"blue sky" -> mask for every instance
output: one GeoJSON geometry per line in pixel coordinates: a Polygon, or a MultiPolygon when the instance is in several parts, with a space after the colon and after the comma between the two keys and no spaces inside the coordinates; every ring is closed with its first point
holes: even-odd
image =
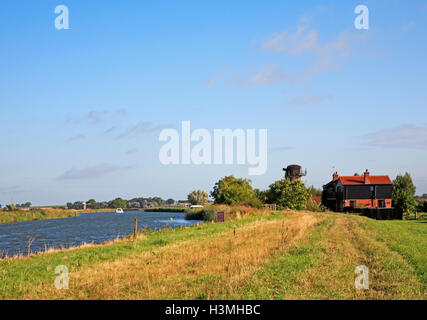
{"type": "Polygon", "coordinates": [[[297,162],[309,171],[305,183],[319,187],[329,181],[335,169],[344,176],[370,169],[371,174],[388,174],[393,180],[398,173],[411,172],[419,194],[427,193],[427,79],[426,45],[427,1],[419,1],[86,1],[63,1],[2,1],[0,13],[0,143],[1,155],[0,204],[30,201],[34,204],[56,204],[93,198],[99,201],[117,197],[158,196],[182,199],[195,188],[210,191],[218,179],[231,173],[252,179],[254,187],[265,188],[283,175],[282,167],[297,162]],[[180,128],[182,120],[190,120],[192,128],[268,129],[268,170],[263,176],[248,176],[247,166],[229,165],[162,165],[157,157],[162,144],[158,139],[161,128],[180,128]],[[370,30],[356,30],[354,8],[360,4],[369,6],[370,30]],[[56,30],[54,8],[61,4],[68,5],[70,30],[56,30]]]}

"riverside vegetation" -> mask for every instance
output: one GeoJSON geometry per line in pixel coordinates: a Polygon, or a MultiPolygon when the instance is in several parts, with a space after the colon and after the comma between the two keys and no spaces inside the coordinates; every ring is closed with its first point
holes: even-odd
{"type": "Polygon", "coordinates": [[[420,221],[378,221],[359,216],[333,213],[288,210],[278,211],[260,210],[236,207],[228,210],[235,213],[224,223],[203,223],[196,226],[154,231],[142,230],[136,236],[110,242],[103,245],[87,245],[72,250],[56,251],[12,259],[0,260],[0,299],[7,299],[426,299],[427,272],[427,225],[420,221]],[[355,277],[354,270],[357,265],[366,265],[369,269],[369,290],[356,290],[354,285],[355,277]],[[54,287],[55,267],[64,264],[69,270],[69,290],[59,290],[54,287]]]}
{"type": "Polygon", "coordinates": [[[74,217],[82,213],[86,213],[105,212],[111,211],[111,209],[93,209],[83,210],[48,208],[43,209],[27,210],[0,211],[0,223],[8,223],[30,221],[40,220],[55,219],[63,218],[74,217]]]}

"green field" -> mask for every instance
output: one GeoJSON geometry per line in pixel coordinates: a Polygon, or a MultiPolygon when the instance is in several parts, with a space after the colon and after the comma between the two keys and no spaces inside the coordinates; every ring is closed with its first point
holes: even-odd
{"type": "Polygon", "coordinates": [[[272,214],[254,214],[223,223],[204,223],[197,226],[140,233],[135,241],[127,239],[100,246],[89,245],[83,248],[42,254],[30,257],[0,261],[0,299],[7,299],[427,299],[427,293],[427,224],[422,221],[378,221],[356,216],[332,213],[316,213],[304,211],[285,211],[272,214]],[[59,290],[54,287],[55,269],[59,265],[66,265],[70,272],[69,290],[59,290]],[[356,290],[354,284],[356,276],[354,272],[357,265],[366,265],[369,269],[369,290],[356,290]]]}

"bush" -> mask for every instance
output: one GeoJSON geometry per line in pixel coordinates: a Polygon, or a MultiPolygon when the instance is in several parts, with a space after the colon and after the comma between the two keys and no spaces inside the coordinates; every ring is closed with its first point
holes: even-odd
{"type": "Polygon", "coordinates": [[[194,191],[190,193],[187,197],[189,202],[193,205],[203,205],[207,203],[208,203],[208,198],[209,196],[207,192],[200,190],[194,190],[194,191]]]}
{"type": "Polygon", "coordinates": [[[259,205],[261,201],[257,201],[258,199],[256,194],[251,185],[251,181],[247,179],[236,178],[232,175],[223,178],[216,183],[212,192],[211,191],[211,195],[214,199],[216,204],[238,205],[239,204],[250,204],[259,205]]]}
{"type": "Polygon", "coordinates": [[[310,198],[307,202],[306,205],[306,209],[310,211],[317,212],[325,212],[327,208],[322,205],[317,203],[317,202],[310,198]]]}
{"type": "Polygon", "coordinates": [[[306,209],[308,201],[311,199],[311,194],[310,192],[301,181],[298,180],[292,181],[288,179],[283,179],[278,181],[277,181],[269,186],[269,190],[267,192],[267,203],[275,204],[282,208],[286,208],[299,210],[306,209]]]}
{"type": "Polygon", "coordinates": [[[269,214],[269,211],[262,211],[258,210],[251,206],[245,205],[237,205],[233,206],[221,205],[209,205],[202,209],[188,210],[185,219],[190,220],[217,221],[217,212],[224,212],[226,220],[230,220],[239,219],[243,217],[252,215],[257,214],[269,214]]]}
{"type": "Polygon", "coordinates": [[[413,183],[412,179],[409,173],[405,173],[405,175],[398,175],[393,182],[393,196],[392,203],[393,201],[393,206],[406,212],[413,212],[416,208],[417,204],[415,200],[415,196],[416,188],[413,183]]]}

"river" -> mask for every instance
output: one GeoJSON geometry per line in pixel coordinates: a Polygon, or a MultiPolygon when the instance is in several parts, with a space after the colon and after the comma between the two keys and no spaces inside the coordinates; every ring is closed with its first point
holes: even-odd
{"type": "Polygon", "coordinates": [[[120,237],[120,238],[133,233],[134,219],[138,218],[138,229],[145,227],[152,229],[193,225],[201,221],[190,221],[184,219],[185,213],[150,212],[138,211],[126,211],[122,214],[118,214],[114,212],[105,213],[99,213],[81,214],[75,217],[56,219],[21,222],[4,224],[0,224],[0,257],[7,255],[26,254],[27,250],[28,239],[32,237],[31,251],[36,252],[43,251],[47,248],[56,248],[76,246],[86,243],[100,243],[120,237]]]}

